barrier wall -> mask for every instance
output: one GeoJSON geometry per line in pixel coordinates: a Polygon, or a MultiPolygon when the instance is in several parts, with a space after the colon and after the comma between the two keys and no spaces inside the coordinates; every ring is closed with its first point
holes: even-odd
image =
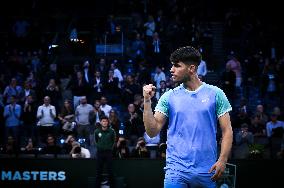
{"type": "MultiPolygon", "coordinates": [[[[78,187],[82,188],[89,187],[93,187],[94,181],[96,164],[94,159],[89,160],[87,159],[33,159],[11,158],[2,158],[0,161],[0,168],[1,172],[0,187],[66,187],[78,187]]],[[[164,175],[163,173],[164,161],[160,160],[154,160],[142,159],[140,160],[132,159],[126,160],[114,160],[114,168],[115,174],[120,186],[124,181],[125,187],[134,188],[157,188],[162,187],[164,175]]],[[[236,187],[283,187],[284,185],[283,180],[284,160],[243,160],[241,161],[230,161],[230,163],[237,165],[236,187]]]]}

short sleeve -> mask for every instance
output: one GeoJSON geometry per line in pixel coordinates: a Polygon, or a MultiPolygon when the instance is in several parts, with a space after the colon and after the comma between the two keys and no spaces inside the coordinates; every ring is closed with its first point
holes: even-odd
{"type": "Polygon", "coordinates": [[[225,114],[226,113],[232,111],[232,108],[225,94],[222,90],[218,88],[216,91],[216,113],[218,118],[225,114]]]}
{"type": "Polygon", "coordinates": [[[163,114],[168,117],[169,115],[169,107],[168,103],[170,94],[172,91],[173,90],[168,90],[170,91],[165,92],[160,98],[155,108],[155,112],[159,112],[163,114]]]}

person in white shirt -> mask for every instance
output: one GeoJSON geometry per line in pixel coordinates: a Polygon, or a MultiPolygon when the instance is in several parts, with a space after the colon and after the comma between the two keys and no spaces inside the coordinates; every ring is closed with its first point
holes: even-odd
{"type": "MultiPolygon", "coordinates": [[[[117,78],[118,78],[119,82],[118,87],[121,88],[121,82],[123,81],[123,77],[121,71],[117,68],[116,63],[116,62],[112,63],[111,62],[110,68],[114,73],[114,77],[117,78]]],[[[116,59],[115,61],[117,61],[116,59]]]]}
{"type": "Polygon", "coordinates": [[[41,141],[45,141],[48,134],[53,134],[54,132],[54,125],[55,121],[54,120],[56,116],[56,111],[55,106],[51,105],[50,102],[50,98],[49,96],[45,96],[44,99],[44,104],[38,107],[37,113],[38,123],[37,125],[39,126],[39,134],[41,141]]]}
{"type": "Polygon", "coordinates": [[[90,158],[91,156],[90,151],[87,149],[81,146],[80,145],[78,142],[74,142],[74,144],[72,144],[72,149],[70,153],[72,158],[90,158]]]}
{"type": "Polygon", "coordinates": [[[156,68],[156,72],[154,76],[154,80],[156,84],[156,88],[159,89],[160,89],[160,83],[162,80],[166,81],[165,73],[162,71],[162,67],[158,66],[156,68]]]}
{"type": "Polygon", "coordinates": [[[105,114],[108,118],[110,113],[110,112],[112,108],[112,106],[108,105],[107,102],[107,98],[103,96],[102,96],[100,101],[101,103],[100,109],[103,111],[104,111],[105,114]]]}

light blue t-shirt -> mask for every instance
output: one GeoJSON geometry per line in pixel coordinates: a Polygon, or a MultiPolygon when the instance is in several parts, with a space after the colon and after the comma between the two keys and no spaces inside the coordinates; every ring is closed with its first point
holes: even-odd
{"type": "Polygon", "coordinates": [[[217,127],[217,118],[232,110],[231,106],[225,94],[220,88],[204,83],[195,91],[190,91],[185,88],[183,84],[163,94],[159,100],[155,110],[163,114],[169,118],[169,125],[167,133],[167,150],[166,165],[165,169],[169,169],[186,172],[197,173],[207,173],[211,167],[216,161],[217,157],[217,143],[216,139],[217,127]]]}

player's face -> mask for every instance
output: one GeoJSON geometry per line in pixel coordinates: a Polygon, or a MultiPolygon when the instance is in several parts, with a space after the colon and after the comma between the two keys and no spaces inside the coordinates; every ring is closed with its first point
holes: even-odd
{"type": "Polygon", "coordinates": [[[171,79],[175,82],[183,82],[190,81],[190,75],[192,74],[192,70],[194,65],[188,65],[182,62],[177,62],[179,63],[172,63],[172,69],[171,67],[170,71],[172,75],[171,79]]]}

